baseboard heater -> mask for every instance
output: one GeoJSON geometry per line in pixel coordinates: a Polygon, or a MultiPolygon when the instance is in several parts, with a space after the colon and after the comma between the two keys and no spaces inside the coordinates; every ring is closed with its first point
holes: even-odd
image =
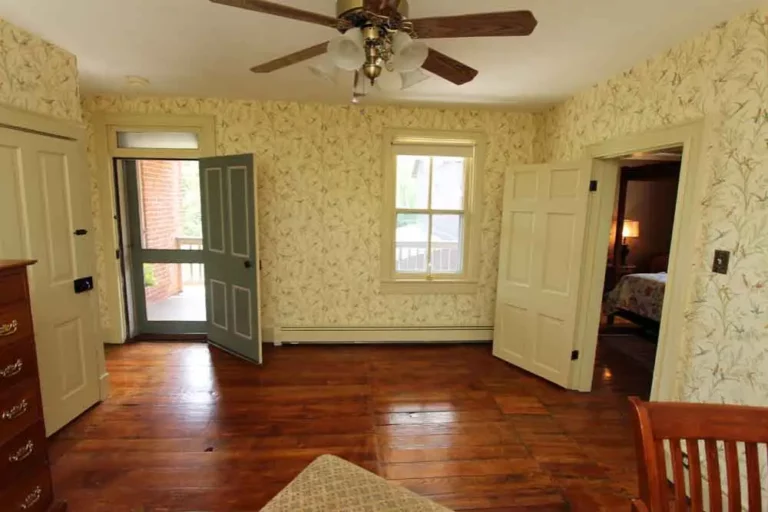
{"type": "Polygon", "coordinates": [[[403,343],[472,342],[490,342],[493,338],[493,326],[434,326],[424,327],[420,326],[408,327],[287,327],[275,328],[275,342],[280,343],[403,343]]]}

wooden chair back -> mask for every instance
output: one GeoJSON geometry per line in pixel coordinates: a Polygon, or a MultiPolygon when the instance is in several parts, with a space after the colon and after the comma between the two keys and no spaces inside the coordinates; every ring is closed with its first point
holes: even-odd
{"type": "Polygon", "coordinates": [[[630,400],[633,406],[639,482],[640,502],[635,504],[635,510],[647,510],[651,512],[684,511],[702,512],[707,501],[712,512],[722,512],[724,500],[730,512],[743,510],[742,498],[745,493],[749,512],[762,510],[760,455],[765,460],[768,437],[768,408],[706,404],[660,402],[644,402],[634,396],[630,400]],[[742,479],[744,475],[746,483],[743,490],[742,479]],[[706,497],[702,487],[708,486],[706,497]],[[723,476],[726,486],[723,490],[723,476]],[[688,481],[686,485],[686,466],[688,481]]]}

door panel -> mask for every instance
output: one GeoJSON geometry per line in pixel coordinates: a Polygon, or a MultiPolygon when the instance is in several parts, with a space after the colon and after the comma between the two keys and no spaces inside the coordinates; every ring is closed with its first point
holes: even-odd
{"type": "Polygon", "coordinates": [[[224,237],[225,233],[224,198],[224,181],[222,177],[223,172],[220,167],[210,168],[203,167],[204,179],[201,183],[202,190],[205,190],[204,195],[207,200],[205,208],[207,215],[206,234],[207,232],[206,250],[221,254],[225,254],[225,246],[224,237]]]}
{"type": "Polygon", "coordinates": [[[259,305],[258,231],[256,193],[256,179],[253,155],[239,155],[204,159],[200,159],[201,173],[201,187],[203,199],[203,224],[206,235],[204,250],[207,280],[208,313],[207,334],[210,343],[250,361],[261,363],[261,327],[259,305]]]}
{"type": "Polygon", "coordinates": [[[98,308],[95,290],[75,295],[73,280],[95,275],[95,253],[90,205],[90,180],[86,169],[82,148],[75,142],[4,129],[0,129],[0,137],[3,141],[0,157],[5,165],[0,166],[4,187],[2,213],[19,222],[4,223],[0,239],[0,258],[18,257],[38,260],[37,264],[29,267],[30,289],[46,431],[50,435],[72,420],[99,400],[99,363],[98,308]]]}
{"type": "Polygon", "coordinates": [[[70,182],[69,172],[65,160],[65,155],[46,153],[39,153],[43,200],[43,208],[45,220],[45,231],[48,248],[50,277],[52,284],[71,283],[75,278],[75,270],[73,238],[72,234],[75,228],[73,223],[71,206],[69,199],[68,183],[70,182]],[[58,229],[63,225],[66,229],[58,229]]]}
{"type": "Polygon", "coordinates": [[[575,341],[577,298],[583,260],[583,243],[586,225],[589,171],[588,163],[527,166],[509,172],[506,177],[503,212],[494,353],[498,357],[562,386],[568,386],[572,351],[575,341]]]}

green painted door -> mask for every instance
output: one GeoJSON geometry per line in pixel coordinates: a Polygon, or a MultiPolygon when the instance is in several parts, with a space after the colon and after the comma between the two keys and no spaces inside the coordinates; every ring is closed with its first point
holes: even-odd
{"type": "Polygon", "coordinates": [[[200,171],[198,161],[144,160],[122,160],[117,172],[123,172],[126,186],[126,205],[128,232],[128,261],[132,282],[130,290],[136,333],[148,335],[206,333],[206,303],[204,273],[203,235],[201,217],[200,171]]]}
{"type": "Polygon", "coordinates": [[[204,239],[204,256],[206,279],[207,314],[206,329],[209,343],[240,357],[258,363],[262,361],[260,316],[258,238],[255,165],[253,155],[239,155],[200,159],[200,185],[202,193],[202,220],[204,239]]]}

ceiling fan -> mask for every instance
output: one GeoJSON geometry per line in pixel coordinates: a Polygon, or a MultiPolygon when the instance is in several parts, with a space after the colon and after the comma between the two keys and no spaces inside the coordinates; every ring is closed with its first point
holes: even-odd
{"type": "Polygon", "coordinates": [[[530,10],[410,19],[408,0],[336,0],[337,18],[311,12],[263,0],[210,0],[216,3],[316,24],[339,30],[342,36],[251,68],[253,73],[268,73],[327,53],[330,65],[349,71],[355,71],[355,98],[359,96],[358,87],[366,81],[360,79],[361,73],[373,86],[377,80],[391,82],[392,77],[401,80],[399,89],[418,80],[408,80],[408,74],[419,73],[422,68],[457,85],[462,85],[471,81],[477,76],[478,71],[429,47],[420,39],[515,36],[531,35],[538,22],[530,10]]]}

